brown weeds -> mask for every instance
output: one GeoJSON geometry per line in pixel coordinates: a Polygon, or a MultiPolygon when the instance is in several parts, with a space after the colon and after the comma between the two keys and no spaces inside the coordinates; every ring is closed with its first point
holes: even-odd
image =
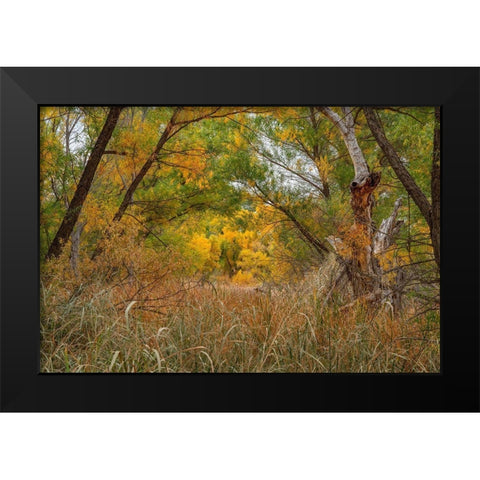
{"type": "Polygon", "coordinates": [[[268,289],[233,285],[225,281],[218,281],[215,286],[166,280],[149,285],[138,292],[138,286],[133,283],[108,285],[94,281],[84,284],[51,279],[42,285],[41,356],[41,371],[46,372],[305,372],[332,373],[345,372],[370,373],[438,372],[440,366],[439,311],[430,311],[412,319],[417,308],[414,300],[409,300],[403,316],[394,314],[389,303],[373,307],[359,303],[341,311],[342,300],[333,298],[325,305],[325,293],[316,278],[312,277],[300,283],[268,289]]]}

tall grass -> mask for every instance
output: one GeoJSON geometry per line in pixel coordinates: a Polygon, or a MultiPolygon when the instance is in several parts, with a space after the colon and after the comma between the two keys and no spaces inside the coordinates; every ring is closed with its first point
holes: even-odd
{"type": "MultiPolygon", "coordinates": [[[[313,276],[301,282],[279,288],[260,288],[235,286],[226,282],[195,287],[171,297],[162,293],[163,302],[149,303],[145,301],[129,302],[121,298],[118,289],[94,281],[74,286],[52,280],[42,286],[41,353],[41,372],[274,372],[438,372],[440,365],[440,335],[438,310],[419,315],[414,300],[407,301],[403,314],[395,316],[389,303],[373,307],[360,303],[345,307],[333,298],[326,302],[324,293],[313,276]]],[[[172,284],[167,290],[176,291],[172,284]]]]}

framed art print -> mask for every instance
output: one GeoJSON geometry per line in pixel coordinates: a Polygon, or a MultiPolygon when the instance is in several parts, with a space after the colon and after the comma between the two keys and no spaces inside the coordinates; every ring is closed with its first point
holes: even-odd
{"type": "Polygon", "coordinates": [[[478,224],[479,70],[474,68],[3,68],[1,80],[1,409],[14,411],[479,411],[478,224]]]}

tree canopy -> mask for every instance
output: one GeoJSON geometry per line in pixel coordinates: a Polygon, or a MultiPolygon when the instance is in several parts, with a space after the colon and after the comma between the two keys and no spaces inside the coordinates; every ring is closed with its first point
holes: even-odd
{"type": "Polygon", "coordinates": [[[280,107],[146,107],[125,106],[119,107],[41,107],[40,112],[40,246],[43,279],[47,282],[56,276],[78,286],[88,279],[101,278],[106,284],[123,286],[122,306],[138,301],[146,311],[166,313],[170,298],[176,298],[177,287],[170,286],[155,297],[150,286],[176,281],[183,293],[195,284],[227,284],[264,290],[266,285],[280,287],[304,280],[313,274],[325,276],[324,302],[340,298],[344,307],[356,301],[391,302],[396,313],[404,311],[405,298],[415,298],[416,305],[410,316],[421,310],[438,309],[440,252],[439,247],[440,164],[439,111],[436,107],[280,107]]]}

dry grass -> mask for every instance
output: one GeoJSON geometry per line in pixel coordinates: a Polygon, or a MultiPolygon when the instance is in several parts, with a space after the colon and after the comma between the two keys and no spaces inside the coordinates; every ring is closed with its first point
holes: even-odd
{"type": "MultiPolygon", "coordinates": [[[[282,288],[262,289],[235,286],[227,283],[194,287],[178,295],[166,296],[165,291],[175,292],[179,285],[164,285],[158,295],[164,299],[153,302],[128,302],[118,289],[93,282],[74,286],[52,281],[42,288],[42,328],[41,372],[391,372],[438,372],[440,367],[440,336],[438,311],[431,311],[415,317],[415,303],[410,299],[403,316],[395,317],[388,303],[373,309],[359,303],[344,309],[333,299],[326,304],[324,291],[313,277],[302,282],[282,288]]],[[[149,291],[149,298],[155,298],[155,291],[149,291]]]]}

